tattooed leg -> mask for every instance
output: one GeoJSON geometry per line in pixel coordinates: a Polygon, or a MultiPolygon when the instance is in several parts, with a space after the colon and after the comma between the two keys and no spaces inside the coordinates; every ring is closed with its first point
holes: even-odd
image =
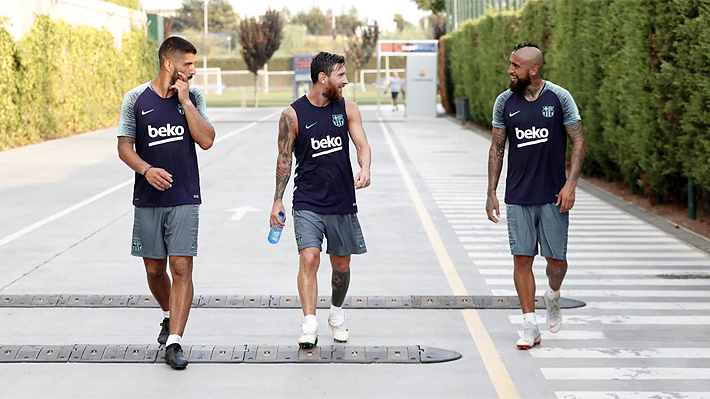
{"type": "Polygon", "coordinates": [[[348,290],[350,281],[350,270],[349,265],[351,256],[339,256],[330,254],[332,269],[332,302],[333,306],[340,307],[342,306],[348,290]]]}

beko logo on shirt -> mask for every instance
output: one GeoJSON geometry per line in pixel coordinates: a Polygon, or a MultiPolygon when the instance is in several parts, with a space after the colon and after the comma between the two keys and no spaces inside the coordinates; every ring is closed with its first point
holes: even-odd
{"type": "Polygon", "coordinates": [[[153,125],[148,125],[148,134],[150,138],[167,137],[166,139],[162,140],[153,141],[148,144],[149,146],[153,146],[162,144],[170,142],[183,140],[185,132],[185,128],[181,125],[174,126],[168,123],[166,126],[156,127],[151,126],[153,125]]]}
{"type": "Polygon", "coordinates": [[[311,157],[316,157],[327,154],[342,150],[342,139],[340,136],[332,137],[328,135],[324,139],[318,140],[311,138],[311,146],[314,151],[325,150],[318,153],[314,153],[311,157]]]}
{"type": "Polygon", "coordinates": [[[517,145],[518,148],[542,143],[548,141],[549,131],[547,128],[538,129],[534,125],[531,129],[522,130],[515,126],[515,132],[517,140],[530,139],[536,139],[536,140],[524,142],[517,145]]]}

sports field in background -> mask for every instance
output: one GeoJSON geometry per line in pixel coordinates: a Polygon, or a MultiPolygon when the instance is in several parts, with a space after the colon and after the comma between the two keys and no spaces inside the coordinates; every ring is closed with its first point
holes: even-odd
{"type": "MultiPolygon", "coordinates": [[[[289,87],[281,88],[270,88],[269,93],[259,92],[259,107],[283,107],[287,106],[294,101],[293,89],[289,87]]],[[[242,90],[237,88],[230,88],[223,91],[223,95],[207,92],[206,97],[208,107],[242,107],[242,90]]],[[[344,96],[360,105],[377,105],[377,90],[373,87],[368,87],[365,92],[358,89],[356,100],[353,96],[353,90],[354,86],[350,85],[345,87],[344,96]]],[[[254,97],[253,88],[249,87],[244,89],[243,95],[246,107],[254,107],[254,97]]],[[[391,96],[389,92],[386,95],[381,93],[381,103],[385,105],[390,104],[391,100],[391,96]]]]}

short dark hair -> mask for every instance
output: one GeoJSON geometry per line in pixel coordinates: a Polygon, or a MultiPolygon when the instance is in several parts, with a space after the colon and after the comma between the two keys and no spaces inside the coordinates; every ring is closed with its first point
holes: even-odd
{"type": "Polygon", "coordinates": [[[319,73],[324,72],[328,77],[335,67],[336,64],[345,64],[345,58],[341,55],[332,53],[324,52],[320,52],[312,58],[310,69],[311,67],[311,74],[312,82],[315,83],[317,82],[319,73]]]}
{"type": "Polygon", "coordinates": [[[189,53],[193,54],[197,54],[197,51],[194,45],[188,41],[180,37],[175,36],[171,36],[163,41],[159,49],[159,53],[158,53],[161,64],[171,55],[174,53],[178,53],[182,55],[189,53]]]}

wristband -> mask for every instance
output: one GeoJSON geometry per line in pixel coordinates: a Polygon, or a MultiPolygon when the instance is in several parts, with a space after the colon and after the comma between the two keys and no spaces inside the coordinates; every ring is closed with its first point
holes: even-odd
{"type": "Polygon", "coordinates": [[[144,176],[146,176],[147,172],[152,168],[154,167],[152,165],[148,165],[145,169],[142,174],[144,176]]]}

